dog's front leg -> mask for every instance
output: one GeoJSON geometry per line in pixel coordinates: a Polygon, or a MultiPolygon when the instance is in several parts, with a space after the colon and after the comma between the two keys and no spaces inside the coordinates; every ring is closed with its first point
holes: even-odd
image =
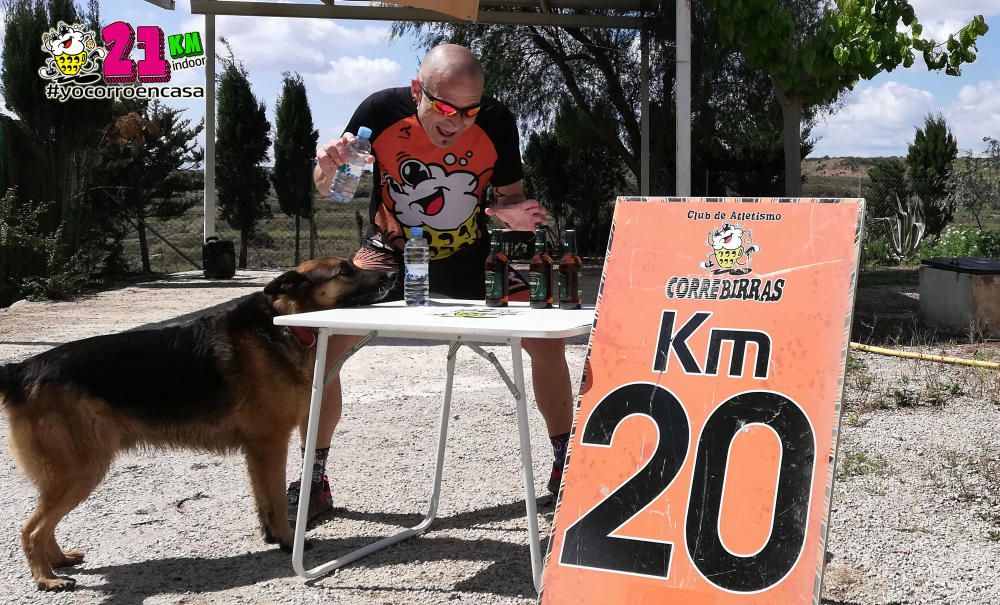
{"type": "Polygon", "coordinates": [[[286,513],[285,484],[285,467],[287,451],[287,435],[285,439],[270,439],[266,441],[255,441],[246,445],[245,450],[249,477],[264,538],[267,543],[278,543],[283,551],[291,552],[292,548],[293,535],[286,513]]]}

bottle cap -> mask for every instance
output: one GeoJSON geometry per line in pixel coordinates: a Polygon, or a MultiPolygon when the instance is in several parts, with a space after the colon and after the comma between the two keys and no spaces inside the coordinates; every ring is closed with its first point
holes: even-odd
{"type": "Polygon", "coordinates": [[[411,227],[410,232],[412,238],[423,238],[423,227],[411,227]]]}
{"type": "Polygon", "coordinates": [[[358,130],[357,137],[360,138],[370,139],[372,132],[370,128],[365,126],[361,126],[358,130]]]}

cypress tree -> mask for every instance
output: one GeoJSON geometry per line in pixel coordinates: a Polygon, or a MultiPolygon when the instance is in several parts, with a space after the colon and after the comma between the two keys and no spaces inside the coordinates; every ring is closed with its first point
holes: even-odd
{"type": "Polygon", "coordinates": [[[313,121],[304,83],[300,75],[284,72],[283,85],[276,107],[276,130],[274,148],[274,169],[271,174],[271,180],[281,209],[286,215],[295,217],[295,252],[294,261],[296,265],[300,262],[301,218],[312,218],[313,165],[319,136],[318,130],[313,128],[313,121]]]}
{"type": "Polygon", "coordinates": [[[230,48],[218,85],[216,152],[217,167],[216,182],[220,215],[229,225],[240,232],[239,268],[247,268],[247,244],[255,234],[258,221],[272,218],[272,212],[267,200],[269,186],[267,172],[262,163],[268,158],[271,126],[267,119],[265,105],[253,93],[245,67],[237,61],[230,48]]]}

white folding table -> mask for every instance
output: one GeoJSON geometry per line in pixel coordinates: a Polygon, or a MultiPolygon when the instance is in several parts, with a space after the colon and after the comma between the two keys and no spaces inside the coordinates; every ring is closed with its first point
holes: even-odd
{"type": "Polygon", "coordinates": [[[275,325],[307,327],[319,330],[305,449],[302,463],[301,488],[293,545],[293,566],[297,574],[305,578],[315,578],[393,544],[426,531],[435,518],[438,507],[457,349],[464,345],[492,363],[515,398],[533,579],[536,590],[540,588],[542,562],[536,508],[521,345],[523,338],[562,339],[589,333],[594,320],[594,308],[571,310],[529,308],[528,303],[510,303],[509,307],[495,308],[485,307],[482,302],[450,299],[431,299],[429,306],[408,307],[401,301],[368,306],[289,315],[274,318],[275,325]],[[311,485],[311,475],[323,389],[327,379],[338,371],[345,361],[376,336],[398,338],[413,338],[448,342],[446,387],[442,406],[433,487],[426,516],[419,524],[310,569],[304,567],[304,541],[311,485]],[[330,372],[326,374],[327,337],[333,334],[364,336],[363,340],[346,352],[330,372]],[[494,354],[479,347],[478,343],[509,344],[512,355],[512,380],[494,354]]]}

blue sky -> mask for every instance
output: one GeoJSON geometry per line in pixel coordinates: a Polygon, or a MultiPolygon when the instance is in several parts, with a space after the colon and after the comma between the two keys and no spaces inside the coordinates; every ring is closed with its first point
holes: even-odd
{"type": "MultiPolygon", "coordinates": [[[[960,78],[926,71],[919,59],[913,68],[880,75],[871,81],[864,81],[842,98],[838,111],[823,117],[813,132],[819,139],[812,156],[862,156],[903,155],[926,114],[941,112],[946,118],[962,150],[982,151],[982,136],[1000,137],[1000,0],[911,0],[927,34],[940,41],[975,14],[984,14],[992,31],[980,41],[978,62],[965,68],[960,78]]],[[[357,104],[369,93],[382,88],[407,84],[415,71],[422,51],[415,49],[412,39],[388,40],[389,23],[375,22],[229,17],[217,17],[217,34],[228,37],[236,54],[247,66],[255,92],[266,104],[272,120],[283,71],[299,71],[306,83],[315,124],[322,142],[340,134],[357,104]]],[[[203,17],[191,15],[189,0],[177,0],[175,11],[166,11],[140,0],[100,0],[103,21],[123,20],[135,25],[159,25],[167,35],[204,30],[203,17]]],[[[204,85],[204,68],[174,71],[171,85],[204,85]]],[[[204,115],[203,103],[174,103],[186,109],[186,115],[196,121],[204,115]]]]}

